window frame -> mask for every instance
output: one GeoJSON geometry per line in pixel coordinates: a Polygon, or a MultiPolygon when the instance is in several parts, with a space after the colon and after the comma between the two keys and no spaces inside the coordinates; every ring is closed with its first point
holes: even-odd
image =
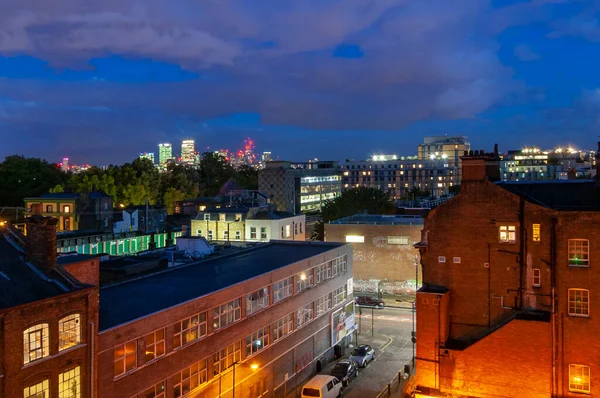
{"type": "Polygon", "coordinates": [[[332,308],[334,308],[339,305],[343,303],[347,298],[347,286],[345,283],[344,285],[336,289],[332,292],[332,308]]]}
{"type": "Polygon", "coordinates": [[[261,240],[266,240],[268,239],[267,228],[265,227],[260,227],[260,232],[261,240]]]}
{"type": "Polygon", "coordinates": [[[328,293],[318,298],[315,303],[315,318],[316,318],[328,312],[332,307],[331,293],[328,293]]]}
{"type": "Polygon", "coordinates": [[[567,302],[568,306],[568,315],[574,317],[590,318],[590,292],[588,289],[574,288],[568,288],[568,298],[567,302]],[[580,299],[587,298],[585,309],[585,313],[581,311],[583,308],[581,303],[584,301],[576,301],[578,292],[581,293],[586,293],[580,295],[580,299]],[[575,300],[572,299],[572,294],[573,292],[573,297],[575,300]]]}
{"type": "Polygon", "coordinates": [[[589,239],[573,238],[575,239],[568,239],[568,249],[567,253],[568,257],[568,265],[571,267],[575,267],[588,268],[590,259],[590,243],[589,239]],[[586,258],[578,259],[576,256],[573,260],[572,254],[579,255],[586,258]],[[577,262],[582,262],[581,264],[577,264],[577,262]],[[579,243],[582,246],[578,246],[579,243]]]}
{"type": "Polygon", "coordinates": [[[185,397],[192,391],[208,382],[208,357],[197,362],[177,373],[171,377],[173,396],[175,398],[185,397]],[[187,382],[189,390],[184,391],[184,387],[187,382]],[[179,386],[179,391],[176,390],[179,386]]]}
{"type": "Polygon", "coordinates": [[[172,337],[172,342],[173,350],[179,349],[199,340],[207,336],[207,310],[202,312],[198,313],[174,323],[174,331],[172,337]],[[190,340],[184,341],[184,336],[192,330],[196,329],[196,337],[190,340]],[[197,317],[198,319],[197,323],[193,324],[193,318],[197,317]],[[188,322],[188,327],[184,329],[184,322],[188,322]],[[202,333],[202,324],[204,327],[204,333],[202,333]],[[179,338],[179,342],[176,344],[177,338],[179,338]],[[176,328],[178,324],[180,328],[176,328]]]}
{"type": "Polygon", "coordinates": [[[58,389],[59,397],[78,398],[82,398],[81,387],[81,366],[76,366],[76,367],[66,370],[63,372],[59,373],[58,380],[58,389]],[[68,394],[70,395],[65,394],[68,390],[72,390],[72,386],[67,386],[67,389],[61,389],[63,383],[68,384],[70,380],[75,380],[76,393],[74,395],[68,394]],[[73,376],[69,378],[65,380],[65,376],[73,376]],[[73,374],[71,375],[71,371],[73,374]]]}
{"type": "Polygon", "coordinates": [[[46,392],[48,394],[43,394],[44,398],[50,398],[50,379],[46,378],[38,383],[28,386],[23,389],[23,394],[24,398],[35,398],[39,397],[39,393],[42,392],[42,393],[46,392]],[[31,391],[32,388],[35,388],[35,391],[31,391]]]}
{"type": "Polygon", "coordinates": [[[273,304],[277,303],[284,300],[294,295],[294,282],[293,277],[288,277],[273,283],[273,304]]]}
{"type": "Polygon", "coordinates": [[[230,345],[216,352],[213,356],[213,376],[219,375],[234,365],[232,363],[241,361],[241,341],[239,340],[230,345]]]}
{"type": "Polygon", "coordinates": [[[294,313],[290,313],[277,320],[273,324],[273,343],[291,333],[294,331],[294,313]]]}
{"type": "Polygon", "coordinates": [[[210,221],[211,217],[210,218],[210,213],[207,213],[203,214],[203,217],[204,221],[210,221]]]}
{"type": "Polygon", "coordinates": [[[208,230],[207,233],[207,240],[211,241],[215,239],[212,238],[214,238],[214,234],[213,230],[208,230]]]}
{"type": "Polygon", "coordinates": [[[498,239],[499,243],[514,244],[517,242],[517,226],[514,224],[502,224],[498,226],[498,239]]]}
{"type": "Polygon", "coordinates": [[[580,364],[569,364],[569,383],[568,387],[570,392],[589,394],[591,393],[591,370],[589,366],[580,364]],[[587,378],[587,383],[572,383],[572,380],[576,377],[583,377],[585,382],[585,378],[587,378]],[[573,385],[580,385],[584,388],[587,384],[587,389],[581,388],[573,387],[573,385]],[[577,375],[573,375],[571,374],[577,372],[577,375]]]}
{"type": "Polygon", "coordinates": [[[314,319],[314,312],[313,301],[300,308],[296,310],[295,323],[295,330],[299,329],[303,327],[314,319]]]}
{"type": "Polygon", "coordinates": [[[58,323],[59,352],[78,345],[81,344],[81,313],[74,313],[66,316],[60,319],[58,323]],[[73,330],[75,330],[75,342],[70,345],[63,345],[63,339],[60,337],[73,330]],[[65,323],[75,321],[76,327],[74,328],[65,329],[65,323]],[[75,319],[69,319],[73,317],[75,319]]]}
{"type": "Polygon", "coordinates": [[[270,343],[269,334],[269,326],[264,326],[266,327],[261,328],[254,332],[250,335],[245,337],[245,347],[246,359],[251,357],[255,355],[259,352],[268,347],[270,343]],[[255,348],[255,342],[260,340],[260,344],[255,348]]]}
{"type": "Polygon", "coordinates": [[[242,319],[241,308],[242,310],[242,299],[243,298],[239,297],[235,299],[219,305],[212,308],[213,320],[213,331],[221,330],[226,328],[234,324],[242,319]],[[224,318],[226,322],[222,323],[222,318],[224,318]],[[232,306],[230,309],[230,305],[232,306]],[[216,324],[218,321],[218,325],[216,324]]]}
{"type": "Polygon", "coordinates": [[[314,279],[313,271],[314,267],[306,271],[301,272],[295,275],[295,289],[294,294],[301,292],[315,286],[314,279]],[[302,279],[302,274],[306,275],[305,276],[305,280],[302,279]]]}
{"type": "Polygon", "coordinates": [[[541,269],[537,268],[534,268],[532,271],[532,287],[541,287],[541,269]]]}
{"type": "Polygon", "coordinates": [[[46,322],[33,325],[23,331],[23,358],[24,364],[28,364],[44,358],[50,356],[50,350],[49,341],[50,337],[49,332],[49,323],[44,323],[46,322]],[[36,355],[32,360],[31,354],[39,351],[40,355],[36,355]],[[38,338],[37,337],[39,333],[39,347],[37,347],[38,338]],[[32,340],[31,336],[36,335],[36,338],[32,340]]]}
{"type": "Polygon", "coordinates": [[[257,231],[256,227],[250,227],[250,239],[257,239],[257,231]]]}
{"type": "Polygon", "coordinates": [[[113,349],[113,366],[114,378],[120,377],[136,370],[137,368],[137,340],[134,339],[121,344],[115,345],[113,349]],[[128,369],[127,360],[128,357],[134,357],[134,365],[128,369]],[[123,371],[117,374],[116,367],[116,363],[121,362],[123,366],[123,371]],[[123,352],[122,356],[117,357],[117,351],[118,347],[123,347],[123,352]],[[128,353],[127,350],[128,345],[130,345],[134,348],[133,351],[128,353]]]}
{"type": "Polygon", "coordinates": [[[237,241],[241,240],[241,231],[237,230],[235,232],[235,240],[239,240],[237,241]]]}
{"type": "Polygon", "coordinates": [[[540,243],[541,241],[541,224],[537,223],[533,223],[532,226],[532,242],[535,243],[540,243]]]}
{"type": "Polygon", "coordinates": [[[246,295],[246,317],[257,313],[269,307],[270,304],[268,287],[263,287],[252,292],[246,295]]]}
{"type": "Polygon", "coordinates": [[[393,235],[395,236],[387,236],[387,244],[390,245],[400,245],[405,246],[410,245],[410,237],[406,236],[399,236],[393,235]]]}
{"type": "Polygon", "coordinates": [[[166,332],[165,328],[161,328],[145,335],[144,337],[145,351],[145,363],[149,363],[158,359],[166,355],[166,332]],[[148,359],[149,351],[149,347],[152,347],[153,351],[152,352],[153,358],[148,359]],[[156,354],[160,351],[156,348],[161,346],[162,342],[162,354],[156,354]],[[151,344],[148,344],[148,337],[152,336],[153,339],[151,344]],[[162,339],[158,339],[158,333],[162,332],[162,339]]]}
{"type": "Polygon", "coordinates": [[[228,241],[229,239],[229,230],[225,229],[227,230],[223,230],[223,240],[224,240],[228,241]]]}

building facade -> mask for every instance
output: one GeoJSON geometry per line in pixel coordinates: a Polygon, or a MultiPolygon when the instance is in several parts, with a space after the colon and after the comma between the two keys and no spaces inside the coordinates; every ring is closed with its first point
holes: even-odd
{"type": "Polygon", "coordinates": [[[159,158],[159,165],[164,167],[165,166],[166,166],[169,161],[173,159],[172,143],[160,143],[158,144],[159,158]]]}
{"type": "Polygon", "coordinates": [[[302,241],[306,240],[305,221],[305,215],[294,215],[290,213],[271,210],[268,205],[259,207],[238,207],[210,208],[200,211],[195,218],[191,220],[191,236],[202,236],[211,241],[267,242],[271,240],[293,240],[302,241]]]}
{"type": "Polygon", "coordinates": [[[99,396],[108,398],[161,396],[166,398],[183,397],[273,397],[298,391],[306,380],[316,372],[318,359],[334,357],[334,347],[339,346],[338,353],[347,344],[354,331],[354,307],[351,298],[351,249],[348,245],[302,242],[267,243],[240,253],[169,270],[101,289],[99,352],[98,358],[99,396]],[[165,296],[157,294],[168,290],[172,292],[165,296]]]}
{"type": "Polygon", "coordinates": [[[342,184],[342,177],[337,162],[316,162],[294,163],[286,161],[267,161],[264,169],[259,170],[258,177],[259,190],[267,195],[278,210],[289,212],[294,214],[314,212],[319,212],[325,201],[330,200],[341,194],[342,184]]]}
{"type": "Polygon", "coordinates": [[[74,231],[79,229],[79,216],[76,211],[77,204],[80,194],[65,193],[43,194],[38,198],[25,198],[24,200],[26,208],[31,210],[33,206],[37,204],[41,205],[42,215],[46,217],[53,217],[58,219],[56,226],[57,232],[68,231],[74,231]]]}
{"type": "Polygon", "coordinates": [[[190,139],[186,140],[183,140],[181,146],[181,162],[187,164],[194,164],[196,159],[195,156],[195,141],[190,139]]]}
{"type": "Polygon", "coordinates": [[[133,231],[137,231],[145,233],[157,233],[164,232],[166,228],[167,214],[166,207],[158,205],[146,206],[141,205],[139,206],[132,206],[119,210],[123,213],[119,215],[119,219],[114,224],[112,233],[120,233],[133,231]]]}
{"type": "Polygon", "coordinates": [[[396,294],[408,294],[414,296],[417,283],[421,273],[418,261],[418,251],[414,246],[420,239],[423,226],[423,218],[419,216],[371,215],[355,215],[330,222],[324,225],[324,236],[326,242],[346,242],[353,246],[354,263],[353,264],[354,290],[369,292],[381,290],[387,293],[396,294]]]}
{"type": "Polygon", "coordinates": [[[155,157],[154,152],[141,152],[139,156],[140,159],[147,159],[151,161],[153,165],[155,162],[155,157]]]}
{"type": "Polygon", "coordinates": [[[597,298],[595,287],[600,274],[594,270],[600,250],[596,225],[600,220],[600,185],[594,180],[535,182],[500,182],[499,160],[498,155],[476,152],[462,158],[463,178],[460,194],[430,212],[425,223],[419,247],[423,270],[423,286],[417,293],[416,391],[425,396],[455,395],[479,397],[505,396],[534,397],[563,397],[598,394],[600,369],[595,354],[600,348],[595,332],[598,326],[593,314],[597,298]]]}
{"type": "Polygon", "coordinates": [[[460,184],[461,178],[461,157],[464,152],[471,150],[471,146],[466,136],[430,136],[424,138],[424,142],[418,145],[418,160],[431,159],[431,160],[442,159],[448,164],[448,167],[454,170],[454,180],[452,181],[455,185],[460,184]]]}

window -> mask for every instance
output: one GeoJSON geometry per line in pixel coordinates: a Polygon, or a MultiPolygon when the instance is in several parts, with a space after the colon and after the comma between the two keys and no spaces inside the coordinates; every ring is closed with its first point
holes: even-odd
{"type": "Polygon", "coordinates": [[[114,376],[116,377],[123,374],[129,372],[137,367],[137,344],[135,340],[114,347],[114,376]]]}
{"type": "Polygon", "coordinates": [[[333,305],[334,307],[343,302],[346,298],[346,289],[347,289],[346,285],[334,290],[332,294],[333,298],[333,305]]]}
{"type": "Polygon", "coordinates": [[[190,367],[175,375],[172,379],[174,397],[177,398],[184,396],[199,386],[207,382],[208,381],[207,368],[208,359],[204,359],[194,364],[190,367]]]}
{"type": "Polygon", "coordinates": [[[589,267],[589,240],[583,239],[568,239],[568,251],[569,265],[574,266],[589,267]]]}
{"type": "Polygon", "coordinates": [[[49,380],[44,380],[44,381],[24,389],[24,398],[49,398],[50,396],[49,380]]]}
{"type": "Polygon", "coordinates": [[[70,206],[68,205],[64,205],[63,208],[63,213],[70,213],[70,206]]]}
{"type": "Polygon", "coordinates": [[[80,366],[74,368],[63,373],[59,374],[59,398],[81,398],[81,389],[80,370],[80,366]]]}
{"type": "Polygon", "coordinates": [[[569,364],[569,391],[573,392],[585,393],[590,394],[590,368],[589,366],[574,364],[569,364]]]}
{"type": "Polygon", "coordinates": [[[340,259],[339,257],[332,260],[332,268],[333,276],[337,276],[339,272],[340,259]]]}
{"type": "Polygon", "coordinates": [[[213,240],[213,231],[211,230],[208,231],[207,239],[209,240],[213,240]]]}
{"type": "Polygon", "coordinates": [[[242,214],[235,214],[235,221],[238,222],[242,220],[242,214]]]}
{"type": "Polygon", "coordinates": [[[226,221],[226,214],[222,213],[220,213],[219,216],[219,221],[226,221]]]}
{"type": "Polygon", "coordinates": [[[541,285],[541,270],[539,269],[533,269],[533,287],[540,287],[541,285]]]}
{"type": "Polygon", "coordinates": [[[364,236],[350,235],[346,235],[345,237],[345,241],[351,243],[364,243],[364,236]]]}
{"type": "Polygon", "coordinates": [[[500,242],[511,243],[515,243],[516,241],[516,226],[512,225],[502,225],[500,226],[499,227],[499,240],[500,242]]]}
{"type": "Polygon", "coordinates": [[[239,341],[214,354],[213,359],[213,372],[215,376],[232,366],[234,362],[237,362],[241,360],[241,344],[239,341]]]}
{"type": "Polygon", "coordinates": [[[48,323],[36,325],[27,329],[23,332],[24,344],[24,364],[26,364],[49,355],[49,334],[48,323]]]}
{"type": "Polygon", "coordinates": [[[300,222],[299,225],[299,232],[302,233],[303,233],[302,226],[302,222],[300,222]]]}
{"type": "Polygon", "coordinates": [[[269,327],[264,327],[246,337],[246,358],[250,357],[269,345],[269,327]]]}
{"type": "Polygon", "coordinates": [[[569,315],[574,316],[589,317],[589,291],[584,289],[568,289],[569,303],[569,315]]]}
{"type": "Polygon", "coordinates": [[[291,227],[290,225],[286,225],[285,228],[285,237],[288,238],[291,236],[291,227]]]}
{"type": "Polygon", "coordinates": [[[161,329],[145,336],[145,353],[146,357],[145,361],[149,362],[165,354],[165,329],[161,329]]]}
{"type": "Polygon", "coordinates": [[[388,245],[408,245],[409,243],[409,237],[403,236],[389,236],[388,235],[387,240],[388,245]]]}
{"type": "Polygon", "coordinates": [[[441,263],[445,263],[446,261],[446,260],[445,256],[439,256],[438,258],[438,262],[441,263]]]}
{"type": "Polygon", "coordinates": [[[203,230],[199,229],[197,231],[197,236],[202,236],[202,231],[203,230]]]}
{"type": "Polygon", "coordinates": [[[239,298],[213,308],[213,324],[214,330],[224,328],[240,320],[241,318],[241,299],[239,298]]]}
{"type": "Polygon", "coordinates": [[[210,221],[210,214],[204,214],[203,217],[205,221],[210,221]]]}
{"type": "Polygon", "coordinates": [[[273,341],[276,341],[281,338],[293,331],[293,314],[289,314],[278,320],[273,324],[274,328],[274,332],[273,341]]]}
{"type": "Polygon", "coordinates": [[[306,272],[300,272],[302,273],[296,275],[295,277],[296,281],[296,289],[295,293],[301,292],[302,291],[308,288],[313,286],[313,269],[311,269],[306,272]]]}
{"type": "Polygon", "coordinates": [[[52,213],[53,211],[53,205],[46,205],[46,212],[48,213],[52,213]]]}
{"type": "Polygon", "coordinates": [[[246,317],[261,310],[269,306],[269,299],[268,288],[262,288],[248,295],[246,301],[246,317]]]}
{"type": "Polygon", "coordinates": [[[251,227],[250,230],[250,237],[251,239],[255,239],[257,238],[256,227],[251,227]]]}
{"type": "Polygon", "coordinates": [[[163,381],[150,388],[146,390],[141,394],[137,394],[137,398],[165,398],[165,389],[166,383],[163,379],[163,381]]]}
{"type": "Polygon", "coordinates": [[[267,240],[267,229],[266,227],[262,227],[260,228],[261,240],[267,240]]]}
{"type": "Polygon", "coordinates": [[[281,229],[281,237],[283,240],[284,236],[284,226],[282,226],[281,229]]]}
{"type": "Polygon", "coordinates": [[[293,295],[293,279],[294,278],[290,277],[283,280],[273,283],[273,303],[276,303],[284,299],[293,295]]]}
{"type": "Polygon", "coordinates": [[[295,223],[294,226],[294,233],[296,236],[299,232],[298,231],[298,223],[295,223]]]}
{"type": "Polygon", "coordinates": [[[173,346],[174,349],[178,348],[186,344],[194,341],[202,337],[206,336],[207,332],[206,316],[206,312],[202,312],[202,313],[195,315],[180,322],[178,322],[174,325],[173,346]]]}
{"type": "Polygon", "coordinates": [[[236,232],[235,230],[235,240],[240,240],[241,238],[241,233],[238,229],[236,232]]]}
{"type": "Polygon", "coordinates": [[[313,304],[311,303],[297,310],[296,315],[296,329],[299,329],[312,320],[313,316],[313,304]]]}
{"type": "Polygon", "coordinates": [[[324,263],[323,264],[319,264],[316,268],[316,282],[317,284],[322,282],[326,280],[327,278],[327,265],[328,264],[324,263]]]}
{"type": "Polygon", "coordinates": [[[224,230],[223,233],[223,239],[225,240],[229,240],[229,232],[228,230],[224,230]]]}
{"type": "Polygon", "coordinates": [[[533,224],[532,227],[532,241],[535,242],[539,243],[541,241],[540,228],[540,224],[533,224]]]}
{"type": "Polygon", "coordinates": [[[76,345],[80,343],[80,336],[81,332],[80,325],[80,314],[73,314],[61,319],[59,322],[59,351],[63,350],[76,345]]]}
{"type": "Polygon", "coordinates": [[[330,296],[331,295],[327,294],[316,300],[316,317],[318,317],[326,312],[330,309],[331,309],[331,301],[330,296]]]}

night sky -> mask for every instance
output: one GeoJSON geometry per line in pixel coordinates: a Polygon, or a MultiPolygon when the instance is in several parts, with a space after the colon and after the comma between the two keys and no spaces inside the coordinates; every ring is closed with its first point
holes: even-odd
{"type": "Polygon", "coordinates": [[[172,141],[177,152],[181,138],[194,137],[198,147],[239,149],[245,136],[254,138],[257,151],[268,151],[291,160],[365,158],[375,152],[413,154],[424,135],[466,134],[476,149],[489,149],[497,141],[503,151],[531,143],[543,147],[570,144],[593,149],[600,129],[600,1],[544,0],[516,1],[456,0],[101,0],[3,0],[0,20],[0,158],[15,153],[58,161],[68,155],[74,163],[109,164],[133,160],[140,151],[156,151],[158,141],[172,141]]]}

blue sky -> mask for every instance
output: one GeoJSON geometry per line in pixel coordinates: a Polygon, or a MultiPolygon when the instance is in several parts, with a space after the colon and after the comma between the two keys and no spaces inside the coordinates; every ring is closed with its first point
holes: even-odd
{"type": "Polygon", "coordinates": [[[271,151],[282,159],[303,160],[315,157],[323,159],[365,158],[376,152],[413,154],[425,135],[466,134],[475,148],[488,149],[497,141],[502,151],[530,144],[546,147],[568,144],[594,149],[600,125],[600,1],[554,0],[507,1],[465,0],[256,0],[182,1],[142,0],[63,0],[59,2],[7,0],[0,21],[0,158],[15,153],[57,161],[67,155],[76,163],[108,164],[130,161],[141,151],[156,151],[157,142],[170,141],[176,144],[186,137],[195,137],[198,147],[239,149],[245,137],[252,136],[259,151],[271,151]]]}

